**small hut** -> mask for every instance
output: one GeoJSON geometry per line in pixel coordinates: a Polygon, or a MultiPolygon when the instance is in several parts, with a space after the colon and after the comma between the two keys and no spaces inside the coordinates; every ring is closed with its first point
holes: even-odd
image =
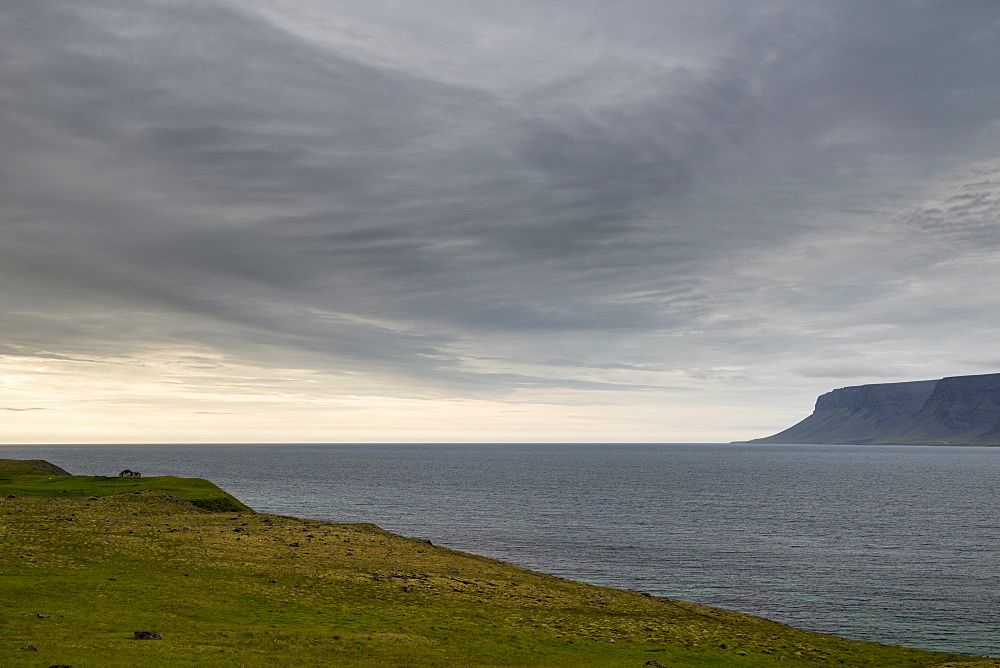
{"type": "Polygon", "coordinates": [[[128,469],[124,469],[119,475],[120,478],[137,478],[141,477],[141,473],[137,471],[132,471],[128,469]]]}

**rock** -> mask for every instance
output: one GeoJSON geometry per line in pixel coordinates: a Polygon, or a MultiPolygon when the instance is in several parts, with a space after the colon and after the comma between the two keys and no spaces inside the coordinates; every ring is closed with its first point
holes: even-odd
{"type": "Polygon", "coordinates": [[[404,592],[409,593],[413,592],[413,587],[409,586],[402,586],[401,589],[404,592]]]}
{"type": "Polygon", "coordinates": [[[59,664],[51,666],[48,668],[75,668],[71,665],[59,664]]]}
{"type": "Polygon", "coordinates": [[[155,631],[134,631],[134,639],[140,640],[153,639],[162,639],[160,633],[155,631]]]}
{"type": "Polygon", "coordinates": [[[897,444],[934,445],[1000,445],[1000,374],[985,374],[910,382],[875,384],[840,388],[822,395],[817,399],[814,412],[802,421],[775,435],[750,441],[756,443],[897,444]]]}
{"type": "Polygon", "coordinates": [[[651,666],[655,668],[668,668],[668,667],[661,663],[654,660],[651,660],[646,662],[645,666],[651,666]]]}
{"type": "Polygon", "coordinates": [[[39,651],[32,645],[28,645],[21,648],[20,647],[21,650],[34,651],[39,651]]]}
{"type": "Polygon", "coordinates": [[[43,613],[38,613],[35,615],[39,618],[49,618],[50,616],[49,614],[43,613]]]}

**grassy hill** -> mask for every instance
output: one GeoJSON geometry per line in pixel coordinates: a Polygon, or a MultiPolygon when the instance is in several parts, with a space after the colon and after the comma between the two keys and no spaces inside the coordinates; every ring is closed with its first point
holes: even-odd
{"type": "Polygon", "coordinates": [[[0,471],[0,664],[5,667],[67,665],[82,667],[187,666],[644,666],[698,667],[715,666],[1000,666],[1000,661],[906,649],[800,631],[771,621],[709,607],[569,581],[395,535],[368,524],[339,524],[243,511],[212,512],[183,499],[183,493],[205,500],[206,482],[166,477],[143,479],[140,486],[164,480],[171,491],[140,489],[79,475],[54,486],[52,472],[0,471]],[[136,640],[134,631],[157,631],[162,640],[136,640]],[[84,498],[67,498],[73,489],[85,493],[84,498]],[[27,496],[36,487],[49,493],[27,496]]]}
{"type": "Polygon", "coordinates": [[[59,467],[44,460],[28,460],[6,459],[0,458],[0,472],[9,472],[21,474],[39,474],[67,476],[72,474],[59,467]]]}
{"type": "Polygon", "coordinates": [[[75,476],[54,465],[42,460],[22,460],[0,459],[0,490],[5,495],[51,498],[99,497],[156,490],[169,493],[198,507],[209,510],[224,511],[252,512],[250,508],[209,481],[199,478],[183,478],[172,476],[159,476],[140,478],[129,478],[90,476],[75,476]]]}

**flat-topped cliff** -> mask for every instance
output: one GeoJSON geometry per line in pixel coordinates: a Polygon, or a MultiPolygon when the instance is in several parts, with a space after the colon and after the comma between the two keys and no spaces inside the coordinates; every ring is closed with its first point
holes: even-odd
{"type": "Polygon", "coordinates": [[[1000,445],[1000,374],[949,377],[937,380],[876,384],[840,388],[819,396],[813,414],[778,434],[748,441],[752,443],[895,444],[944,445],[1000,445]]]}

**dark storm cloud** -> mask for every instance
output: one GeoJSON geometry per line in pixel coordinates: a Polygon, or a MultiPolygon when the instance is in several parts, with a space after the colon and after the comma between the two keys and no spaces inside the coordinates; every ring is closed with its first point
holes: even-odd
{"type": "MultiPolygon", "coordinates": [[[[858,230],[858,210],[927,235],[933,253],[995,240],[997,181],[962,183],[937,206],[903,197],[935,171],[975,158],[1000,108],[998,10],[996,3],[766,3],[753,11],[739,3],[657,3],[512,5],[498,14],[439,3],[408,9],[371,3],[350,15],[423,47],[416,57],[315,38],[231,3],[55,1],[7,3],[0,52],[0,144],[3,340],[26,355],[139,354],[148,345],[193,342],[263,364],[292,359],[321,368],[388,373],[455,388],[626,388],[616,381],[497,372],[507,363],[528,362],[552,369],[628,372],[710,367],[710,351],[730,360],[804,349],[816,343],[778,316],[794,311],[807,320],[835,311],[854,324],[867,320],[863,306],[907,291],[904,256],[843,281],[761,267],[753,280],[739,273],[814,238],[824,254],[858,230]],[[492,32],[520,39],[510,51],[492,52],[472,35],[492,32]],[[468,369],[469,360],[494,360],[492,369],[468,369]],[[636,364],[636,346],[655,359],[636,364]]],[[[798,364],[807,377],[827,367],[798,364]]],[[[718,377],[716,372],[693,370],[688,377],[718,377]]],[[[662,386],[636,380],[637,390],[662,386]]]]}

